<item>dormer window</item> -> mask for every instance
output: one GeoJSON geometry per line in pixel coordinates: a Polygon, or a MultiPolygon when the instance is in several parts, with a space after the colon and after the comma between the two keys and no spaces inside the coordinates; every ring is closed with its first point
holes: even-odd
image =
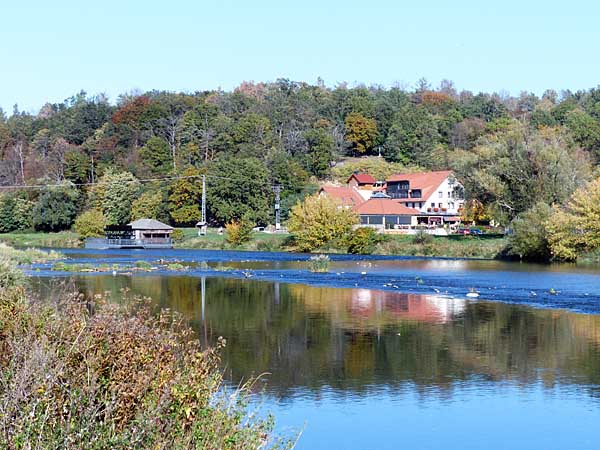
{"type": "Polygon", "coordinates": [[[410,194],[411,198],[421,198],[422,194],[422,193],[421,189],[413,189],[410,194]]]}

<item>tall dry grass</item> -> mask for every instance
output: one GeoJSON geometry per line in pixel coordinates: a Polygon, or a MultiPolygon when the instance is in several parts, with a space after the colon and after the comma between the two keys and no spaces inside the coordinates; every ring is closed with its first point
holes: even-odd
{"type": "Polygon", "coordinates": [[[46,300],[32,300],[22,286],[0,289],[0,449],[151,448],[155,449],[192,448],[215,449],[292,448],[293,442],[273,436],[273,419],[250,417],[245,409],[250,385],[223,396],[223,380],[219,366],[219,350],[224,340],[213,349],[201,350],[194,334],[179,315],[166,311],[156,314],[144,300],[130,301],[128,307],[114,305],[99,298],[87,302],[82,295],[62,293],[46,300]]]}

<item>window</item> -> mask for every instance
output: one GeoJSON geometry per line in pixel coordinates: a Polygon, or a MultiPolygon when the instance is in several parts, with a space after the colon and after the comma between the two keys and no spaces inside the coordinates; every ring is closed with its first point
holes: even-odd
{"type": "Polygon", "coordinates": [[[431,204],[432,209],[433,208],[435,207],[435,203],[433,201],[431,204]]]}
{"type": "Polygon", "coordinates": [[[421,198],[422,194],[422,193],[421,189],[413,189],[410,194],[411,198],[421,198]]]}
{"type": "Polygon", "coordinates": [[[441,203],[438,203],[438,207],[441,208],[443,208],[443,203],[439,202],[441,203]]]}
{"type": "Polygon", "coordinates": [[[454,202],[449,202],[448,207],[450,209],[454,209],[455,207],[455,206],[454,202]]]}
{"type": "Polygon", "coordinates": [[[439,191],[438,194],[439,198],[443,198],[443,191],[439,191]]]}
{"type": "Polygon", "coordinates": [[[369,221],[369,224],[374,224],[379,225],[383,224],[383,216],[370,216],[368,217],[369,221]]]}

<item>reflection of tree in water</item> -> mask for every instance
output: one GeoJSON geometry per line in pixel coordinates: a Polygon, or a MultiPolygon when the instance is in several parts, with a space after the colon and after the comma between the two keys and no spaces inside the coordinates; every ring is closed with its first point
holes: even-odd
{"type": "Polygon", "coordinates": [[[129,287],[132,294],[152,297],[157,304],[183,313],[202,337],[212,343],[220,335],[228,340],[222,359],[232,382],[269,371],[268,389],[284,396],[291,394],[294,388],[303,387],[318,391],[324,386],[360,393],[383,387],[398,387],[411,382],[420,390],[434,390],[449,395],[455,382],[475,377],[486,380],[510,380],[527,384],[539,381],[550,387],[563,382],[596,385],[593,394],[600,396],[600,316],[530,308],[498,303],[468,303],[436,297],[400,294],[392,292],[314,287],[222,278],[206,279],[205,321],[201,314],[201,282],[199,278],[180,276],[142,276],[138,277],[82,277],[79,282],[89,292],[111,291],[116,299],[120,288],[129,287]]]}

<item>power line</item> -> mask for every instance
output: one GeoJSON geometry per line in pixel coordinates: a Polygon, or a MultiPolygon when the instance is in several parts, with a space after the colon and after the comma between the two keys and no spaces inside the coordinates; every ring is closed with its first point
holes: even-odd
{"type": "MultiPolygon", "coordinates": [[[[75,183],[69,182],[69,185],[76,187],[82,187],[119,184],[128,184],[145,183],[158,182],[173,181],[185,179],[202,178],[202,177],[239,182],[241,179],[237,179],[215,175],[204,175],[201,174],[197,175],[177,176],[154,178],[127,180],[99,181],[94,183],[90,182],[84,183],[75,183]]],[[[65,187],[66,183],[57,183],[53,184],[37,184],[5,185],[0,185],[0,190],[18,190],[41,189],[45,189],[65,187]]],[[[243,181],[263,186],[267,186],[262,181],[249,178],[244,178],[243,181]]],[[[281,186],[291,188],[289,185],[281,186]]]]}

